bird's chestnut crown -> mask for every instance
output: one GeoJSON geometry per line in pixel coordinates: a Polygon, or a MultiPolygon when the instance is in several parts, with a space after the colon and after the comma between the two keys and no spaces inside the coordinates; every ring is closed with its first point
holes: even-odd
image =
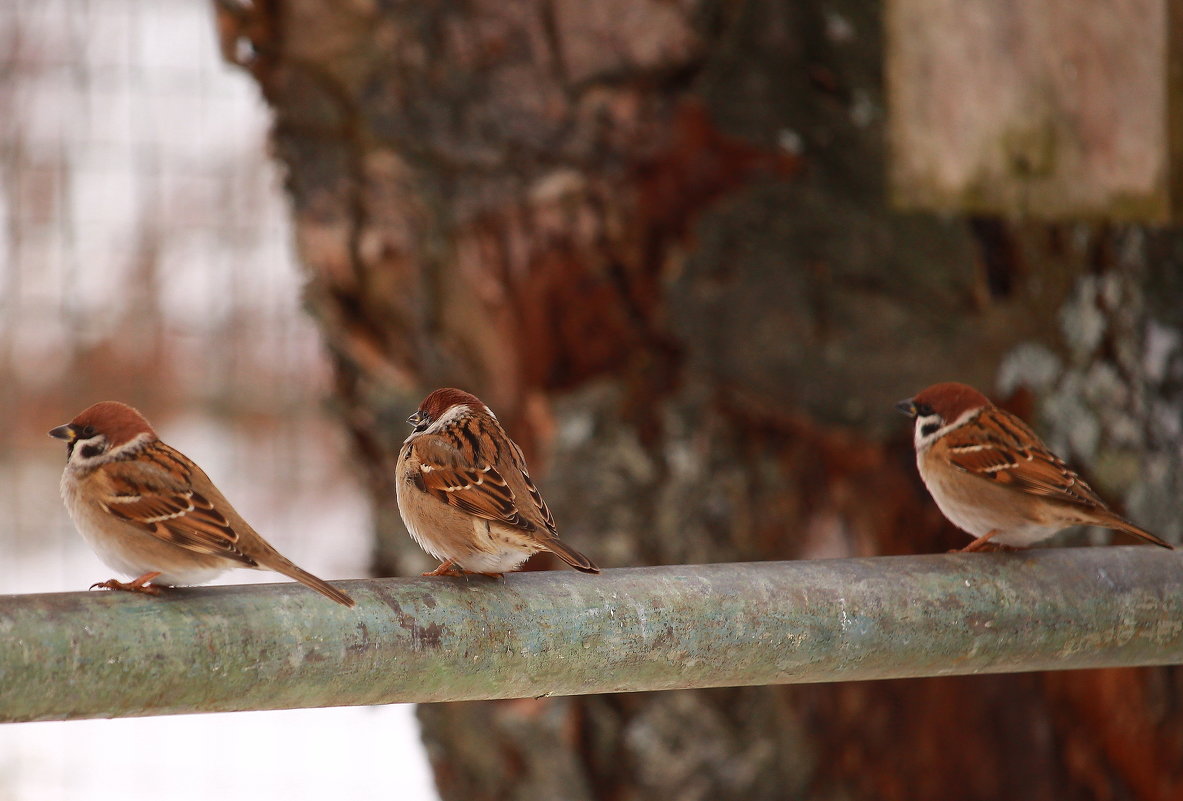
{"type": "Polygon", "coordinates": [[[413,426],[416,431],[423,431],[434,421],[438,419],[451,408],[458,405],[479,409],[483,408],[484,404],[475,396],[462,390],[454,388],[441,388],[430,393],[421,403],[418,410],[408,418],[407,422],[413,426]]]}
{"type": "Polygon", "coordinates": [[[952,382],[946,382],[933,385],[923,390],[911,399],[918,416],[926,416],[925,413],[938,415],[947,422],[952,422],[968,411],[990,405],[990,401],[978,391],[968,385],[952,382]]]}
{"type": "Polygon", "coordinates": [[[88,459],[98,455],[109,449],[122,445],[145,433],[155,438],[156,434],[145,418],[134,408],[115,401],[104,401],[90,406],[78,415],[69,423],[51,430],[48,435],[66,441],[68,457],[72,456],[76,445],[82,445],[82,455],[88,459]]]}
{"type": "Polygon", "coordinates": [[[139,411],[125,404],[113,401],[104,401],[92,405],[78,415],[69,425],[79,433],[79,439],[85,438],[80,434],[89,430],[92,434],[103,434],[113,446],[121,445],[144,433],[155,435],[153,428],[139,411]]]}

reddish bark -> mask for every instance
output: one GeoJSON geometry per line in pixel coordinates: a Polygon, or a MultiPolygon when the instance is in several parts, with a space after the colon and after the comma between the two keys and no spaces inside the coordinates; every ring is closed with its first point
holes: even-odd
{"type": "MultiPolygon", "coordinates": [[[[1171,280],[1136,273],[1148,249],[1179,247],[1173,233],[1146,241],[1130,233],[896,216],[884,207],[878,11],[856,3],[566,2],[423,4],[272,0],[236,29],[254,37],[252,71],[276,113],[275,152],[286,166],[310,308],[321,324],[335,364],[337,412],[352,434],[377,507],[379,571],[408,573],[428,564],[405,535],[393,505],[389,462],[416,401],[431,387],[457,383],[486,399],[525,448],[565,539],[604,566],[928,552],[964,543],[926,498],[912,463],[908,427],[890,405],[936,379],[966,380],[990,390],[1003,360],[1027,342],[1061,355],[1050,392],[1107,363],[1150,397],[1177,403],[1174,386],[1140,373],[1131,348],[1156,301],[1101,309],[1106,346],[1081,351],[1059,314],[1080,298],[1082,276],[1110,276],[1131,292],[1171,280]]],[[[1171,799],[1180,781],[1178,683],[1169,670],[723,690],[423,707],[420,713],[444,798],[1036,799],[1171,799]]],[[[1141,454],[1177,454],[1145,428],[1141,454]]]]}

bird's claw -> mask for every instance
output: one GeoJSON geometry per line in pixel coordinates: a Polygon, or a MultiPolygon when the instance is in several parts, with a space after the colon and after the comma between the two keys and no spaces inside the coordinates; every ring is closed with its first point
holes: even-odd
{"type": "Polygon", "coordinates": [[[129,582],[121,582],[113,578],[106,581],[92,584],[89,589],[94,589],[98,588],[129,592],[139,593],[157,596],[161,594],[161,589],[149,583],[162,574],[159,572],[149,572],[129,582]]]}
{"type": "Polygon", "coordinates": [[[452,560],[447,560],[432,571],[422,573],[421,576],[426,577],[442,576],[453,577],[462,577],[472,575],[480,575],[497,579],[503,578],[503,573],[496,573],[476,571],[471,571],[456,567],[452,560]]]}

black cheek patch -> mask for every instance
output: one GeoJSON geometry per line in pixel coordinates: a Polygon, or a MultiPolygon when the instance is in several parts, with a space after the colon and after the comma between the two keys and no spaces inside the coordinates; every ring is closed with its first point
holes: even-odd
{"type": "Polygon", "coordinates": [[[923,425],[922,424],[920,431],[922,435],[926,437],[931,435],[938,431],[940,427],[938,423],[928,423],[923,425]]]}
{"type": "Polygon", "coordinates": [[[105,446],[97,444],[88,444],[81,447],[81,457],[84,459],[90,459],[99,456],[106,450],[105,446]]]}

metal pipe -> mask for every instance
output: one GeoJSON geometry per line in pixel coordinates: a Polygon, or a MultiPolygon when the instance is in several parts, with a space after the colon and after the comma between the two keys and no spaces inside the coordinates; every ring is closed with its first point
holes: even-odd
{"type": "Polygon", "coordinates": [[[501,581],[483,577],[341,581],[359,605],[349,610],[294,584],[179,589],[156,598],[95,592],[0,597],[0,722],[241,710],[463,700],[706,687],[1183,663],[1183,554],[1147,547],[1102,547],[993,554],[946,555],[619,569],[591,577],[569,571],[511,574],[501,581]]]}

